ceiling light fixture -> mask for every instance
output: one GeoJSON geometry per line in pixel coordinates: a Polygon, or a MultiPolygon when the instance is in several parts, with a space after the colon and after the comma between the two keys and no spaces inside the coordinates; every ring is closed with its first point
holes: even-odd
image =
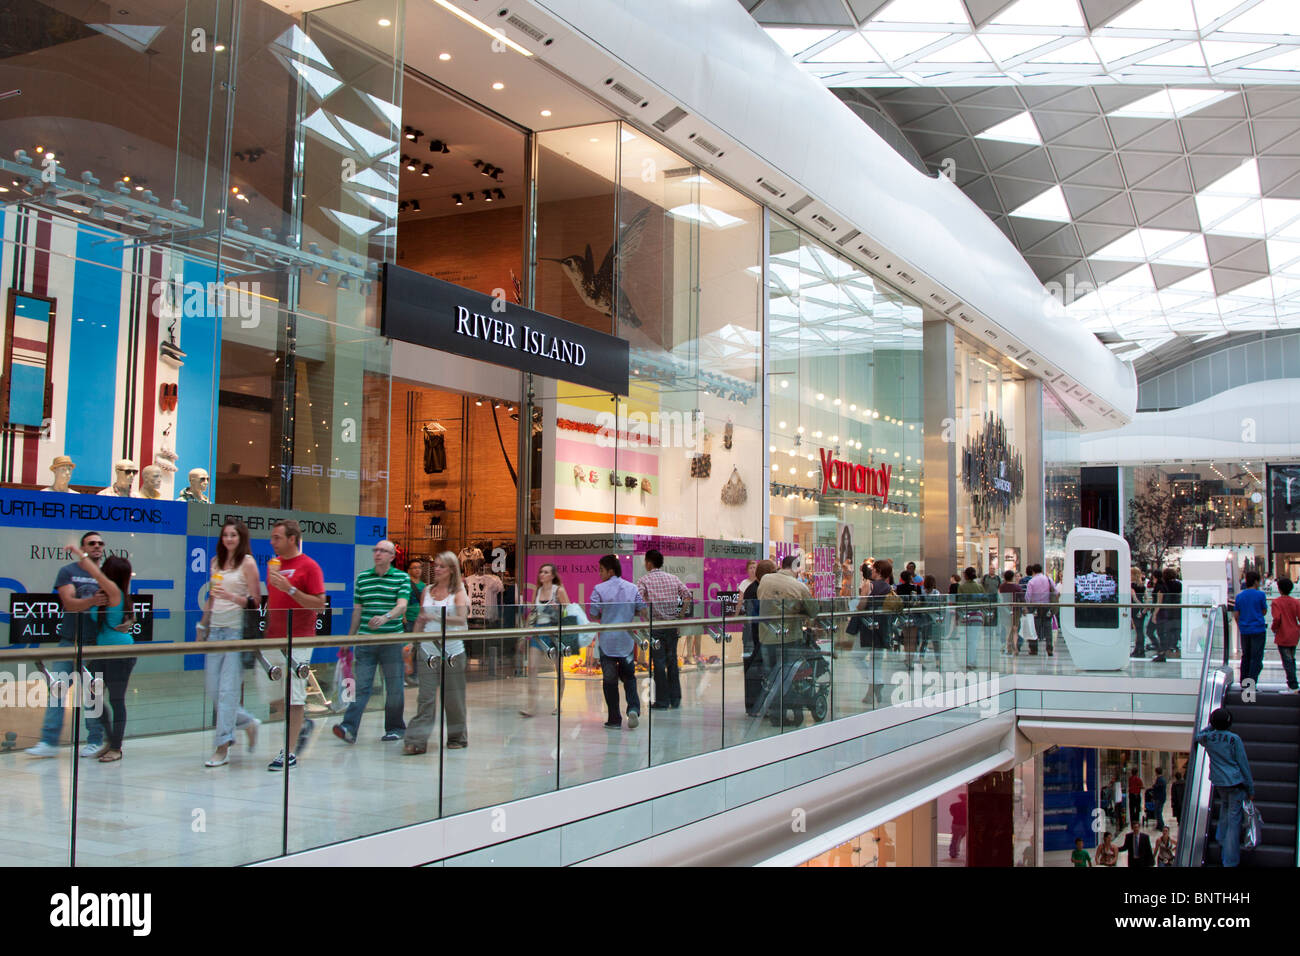
{"type": "Polygon", "coordinates": [[[503,32],[493,29],[486,24],[455,6],[447,0],[432,0],[439,6],[458,18],[504,44],[524,56],[531,57],[533,53],[507,37],[503,32]]]}
{"type": "Polygon", "coordinates": [[[484,190],[486,191],[481,192],[485,202],[492,202],[493,198],[490,191],[484,190]]]}
{"type": "Polygon", "coordinates": [[[456,206],[463,206],[463,199],[461,194],[453,194],[453,198],[456,206]]]}
{"type": "Polygon", "coordinates": [[[422,177],[429,177],[433,165],[426,163],[423,165],[423,169],[421,173],[422,177]]]}
{"type": "Polygon", "coordinates": [[[544,109],[539,112],[542,117],[549,117],[552,115],[552,111],[549,109],[544,109]]]}
{"type": "Polygon", "coordinates": [[[387,18],[380,18],[377,22],[380,27],[386,28],[392,25],[391,21],[387,18]]]}
{"type": "Polygon", "coordinates": [[[492,84],[492,89],[496,91],[504,90],[505,86],[503,82],[498,81],[493,83],[492,84]]]}
{"type": "Polygon", "coordinates": [[[494,192],[496,198],[504,200],[505,198],[504,192],[500,188],[496,188],[494,192]]]}

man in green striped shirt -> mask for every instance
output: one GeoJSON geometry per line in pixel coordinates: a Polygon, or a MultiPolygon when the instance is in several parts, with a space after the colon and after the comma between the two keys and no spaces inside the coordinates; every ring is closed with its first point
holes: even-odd
{"type": "MultiPolygon", "coordinates": [[[[398,741],[404,737],[404,670],[401,638],[397,636],[392,643],[355,647],[353,697],[341,722],[333,727],[334,736],[350,744],[355,742],[361,720],[371,695],[376,669],[382,668],[386,692],[384,741],[398,741]]],[[[392,565],[397,550],[390,541],[381,540],[373,548],[374,567],[358,573],[354,587],[354,609],[349,633],[361,635],[403,635],[402,623],[411,591],[410,577],[392,565]]]]}

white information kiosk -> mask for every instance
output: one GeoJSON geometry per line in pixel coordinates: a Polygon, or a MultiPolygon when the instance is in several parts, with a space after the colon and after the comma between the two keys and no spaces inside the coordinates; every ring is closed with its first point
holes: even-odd
{"type": "Polygon", "coordinates": [[[1067,534],[1064,572],[1061,588],[1060,627],[1073,663],[1082,670],[1116,671],[1126,668],[1133,643],[1131,625],[1130,550],[1126,541],[1119,535],[1093,529],[1075,528],[1067,534]]]}
{"type": "MultiPolygon", "coordinates": [[[[1183,588],[1182,600],[1185,605],[1225,605],[1235,597],[1238,580],[1236,551],[1226,548],[1190,548],[1183,550],[1180,559],[1181,577],[1183,588]]],[[[1211,623],[1210,613],[1198,608],[1188,607],[1183,609],[1181,652],[1184,676],[1199,676],[1211,623]]]]}

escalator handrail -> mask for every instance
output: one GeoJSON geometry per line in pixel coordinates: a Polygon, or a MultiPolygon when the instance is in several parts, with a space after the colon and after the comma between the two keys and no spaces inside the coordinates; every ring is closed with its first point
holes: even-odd
{"type": "Polygon", "coordinates": [[[1215,660],[1213,630],[1206,643],[1192,742],[1190,747],[1187,776],[1176,860],[1177,867],[1203,866],[1212,791],[1209,777],[1210,767],[1208,754],[1196,741],[1195,736],[1208,722],[1210,714],[1221,705],[1231,681],[1231,670],[1228,664],[1228,643],[1229,639],[1227,609],[1218,614],[1212,613],[1211,619],[1223,622],[1223,647],[1222,664],[1215,660]]]}

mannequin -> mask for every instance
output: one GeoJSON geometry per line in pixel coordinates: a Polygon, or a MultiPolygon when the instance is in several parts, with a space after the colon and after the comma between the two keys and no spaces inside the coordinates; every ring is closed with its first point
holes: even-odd
{"type": "Polygon", "coordinates": [[[52,486],[42,489],[46,491],[66,493],[78,493],[70,489],[69,484],[72,473],[76,466],[70,457],[63,455],[55,457],[51,464],[50,469],[54,475],[52,486]]]}
{"type": "Polygon", "coordinates": [[[111,496],[130,497],[132,493],[132,486],[138,470],[134,462],[128,459],[122,459],[114,462],[114,479],[113,484],[97,493],[102,496],[111,496]]]}
{"type": "Polygon", "coordinates": [[[189,484],[180,494],[177,500],[199,503],[210,503],[207,493],[209,482],[209,475],[203,468],[195,468],[190,470],[188,477],[189,484]]]}
{"type": "Polygon", "coordinates": [[[160,490],[163,478],[163,471],[161,467],[152,464],[143,468],[140,473],[140,497],[152,499],[157,499],[161,497],[160,490]]]}

